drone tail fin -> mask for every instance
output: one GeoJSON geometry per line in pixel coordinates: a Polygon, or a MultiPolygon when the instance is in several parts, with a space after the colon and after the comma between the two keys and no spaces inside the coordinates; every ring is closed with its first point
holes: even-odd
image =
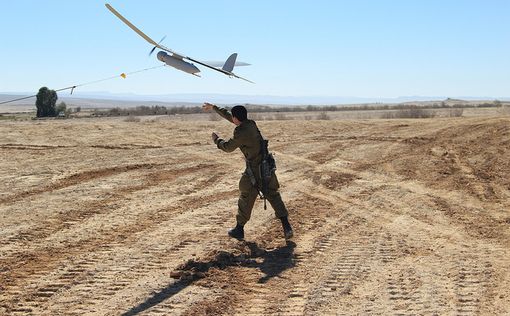
{"type": "Polygon", "coordinates": [[[236,63],[237,53],[234,53],[230,55],[225,62],[222,68],[222,70],[229,72],[232,72],[236,63]]]}

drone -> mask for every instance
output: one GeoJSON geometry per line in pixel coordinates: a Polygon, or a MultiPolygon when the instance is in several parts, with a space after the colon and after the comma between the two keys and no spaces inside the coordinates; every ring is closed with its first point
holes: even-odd
{"type": "Polygon", "coordinates": [[[187,73],[200,77],[200,70],[193,63],[193,62],[224,74],[230,77],[238,78],[251,83],[255,83],[234,73],[233,72],[234,66],[246,66],[251,64],[240,62],[236,62],[237,57],[237,53],[231,54],[223,64],[212,62],[203,62],[182,54],[176,52],[160,44],[165,38],[165,36],[160,42],[156,42],[135,26],[117,11],[109,4],[104,5],[116,16],[139,35],[149,43],[154,46],[148,55],[151,55],[157,47],[162,50],[157,53],[157,59],[167,65],[187,73]]]}

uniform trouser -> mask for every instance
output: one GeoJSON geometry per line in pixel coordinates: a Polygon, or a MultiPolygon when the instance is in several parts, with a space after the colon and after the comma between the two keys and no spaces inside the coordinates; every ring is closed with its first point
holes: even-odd
{"type": "MultiPolygon", "coordinates": [[[[238,202],[238,212],[236,218],[238,224],[243,225],[250,219],[253,207],[259,191],[256,185],[261,183],[260,178],[260,172],[257,168],[253,168],[256,183],[254,186],[247,171],[244,172],[239,182],[240,195],[238,202]]],[[[274,172],[269,182],[266,197],[267,201],[268,200],[275,212],[275,216],[279,218],[288,216],[288,212],[278,190],[279,186],[278,180],[274,172]]]]}

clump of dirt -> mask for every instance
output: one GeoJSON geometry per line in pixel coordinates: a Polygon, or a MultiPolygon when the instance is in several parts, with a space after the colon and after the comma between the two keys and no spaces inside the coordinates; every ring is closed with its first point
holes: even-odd
{"type": "Polygon", "coordinates": [[[231,252],[219,250],[216,250],[209,253],[202,259],[191,259],[177,267],[177,269],[171,272],[170,277],[178,279],[196,280],[205,277],[207,272],[211,269],[214,268],[222,270],[230,266],[239,265],[242,260],[241,255],[236,255],[231,252]]]}
{"type": "Polygon", "coordinates": [[[210,270],[223,270],[229,267],[255,264],[254,258],[262,257],[266,254],[266,250],[259,247],[256,243],[250,242],[241,242],[236,248],[228,250],[215,250],[208,253],[201,259],[191,259],[177,267],[170,275],[173,278],[183,280],[195,280],[203,278],[207,276],[210,270]]]}
{"type": "Polygon", "coordinates": [[[226,307],[232,305],[233,301],[231,293],[227,293],[229,294],[222,295],[214,299],[202,301],[198,303],[192,305],[183,315],[188,316],[188,315],[193,316],[202,316],[221,315],[225,314],[226,307]]]}
{"type": "Polygon", "coordinates": [[[314,172],[312,176],[312,181],[318,185],[322,185],[327,188],[331,190],[336,190],[349,185],[351,183],[360,178],[353,174],[338,172],[314,172]]]}

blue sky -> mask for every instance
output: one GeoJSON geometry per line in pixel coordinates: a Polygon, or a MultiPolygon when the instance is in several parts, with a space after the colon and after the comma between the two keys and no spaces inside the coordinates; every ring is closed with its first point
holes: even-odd
{"type": "MultiPolygon", "coordinates": [[[[252,84],[225,76],[202,67],[202,79],[167,67],[82,87],[75,92],[100,91],[143,94],[206,93],[289,96],[348,96],[388,98],[402,96],[468,96],[509,97],[510,87],[510,0],[474,0],[314,1],[168,1],[130,1],[110,0],[110,4],[153,39],[157,41],[166,35],[165,46],[199,60],[224,60],[231,52],[237,52],[241,61],[249,62],[253,66],[236,68],[235,72],[257,83],[252,84]]],[[[151,46],[107,10],[102,1],[19,0],[15,1],[1,0],[0,92],[36,92],[42,85],[56,89],[158,65],[155,55],[147,57],[151,46]]]]}

